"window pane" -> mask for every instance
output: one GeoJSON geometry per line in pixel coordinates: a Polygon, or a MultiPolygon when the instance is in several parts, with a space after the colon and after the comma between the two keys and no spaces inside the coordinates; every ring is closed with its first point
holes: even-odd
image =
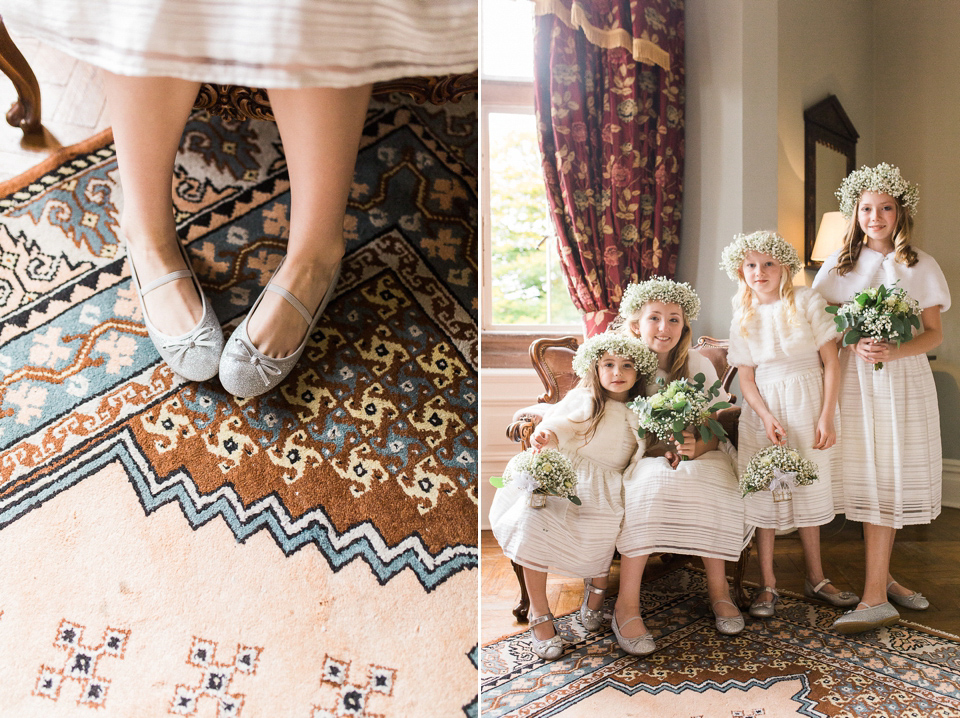
{"type": "Polygon", "coordinates": [[[481,6],[482,40],[481,53],[481,73],[483,78],[533,81],[533,63],[534,3],[529,0],[484,0],[481,6]]]}
{"type": "Polygon", "coordinates": [[[488,117],[488,133],[490,152],[490,223],[492,282],[492,321],[493,325],[579,324],[579,314],[572,304],[561,271],[544,188],[534,114],[491,113],[488,117]]]}

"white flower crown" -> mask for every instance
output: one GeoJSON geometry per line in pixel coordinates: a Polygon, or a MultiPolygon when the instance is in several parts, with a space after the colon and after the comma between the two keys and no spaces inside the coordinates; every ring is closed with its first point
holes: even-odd
{"type": "Polygon", "coordinates": [[[655,375],[658,368],[658,357],[640,340],[622,333],[611,331],[607,331],[587,339],[578,349],[573,361],[573,368],[578,377],[583,378],[592,371],[595,364],[606,352],[619,356],[631,358],[639,375],[650,376],[655,375]]]}
{"type": "Polygon", "coordinates": [[[868,191],[888,194],[898,200],[905,209],[909,217],[915,214],[919,198],[919,186],[910,183],[902,178],[899,168],[886,163],[882,163],[873,168],[865,166],[850,173],[843,181],[835,194],[840,203],[840,210],[848,220],[852,218],[858,202],[863,192],[868,191]]]}
{"type": "Polygon", "coordinates": [[[739,234],[734,237],[734,241],[723,250],[719,267],[724,270],[733,281],[739,281],[738,271],[742,265],[746,253],[751,250],[772,256],[782,264],[788,266],[793,277],[802,267],[798,253],[785,239],[775,232],[771,231],[758,231],[748,235],[739,234]]]}
{"type": "Polygon", "coordinates": [[[699,313],[701,304],[698,296],[690,284],[677,282],[663,277],[653,277],[645,281],[628,285],[623,295],[619,309],[620,316],[629,321],[633,314],[649,301],[658,301],[668,304],[678,304],[689,322],[696,319],[699,313]]]}

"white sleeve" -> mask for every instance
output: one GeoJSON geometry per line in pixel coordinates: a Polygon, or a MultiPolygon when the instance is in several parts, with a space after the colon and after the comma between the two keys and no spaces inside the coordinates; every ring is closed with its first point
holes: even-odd
{"type": "Polygon", "coordinates": [[[549,406],[537,428],[553,431],[556,435],[560,446],[575,440],[587,427],[592,408],[592,398],[587,390],[579,388],[573,388],[557,404],[549,406]]]}
{"type": "Polygon", "coordinates": [[[798,288],[797,295],[802,305],[802,311],[810,325],[816,345],[819,349],[830,341],[835,341],[839,336],[833,314],[826,313],[827,301],[819,292],[811,289],[798,288]]]}
{"type": "Polygon", "coordinates": [[[757,362],[753,360],[747,340],[741,335],[740,330],[739,313],[735,313],[730,326],[727,359],[728,363],[732,366],[756,366],[757,362]]]}
{"type": "Polygon", "coordinates": [[[942,269],[932,256],[918,250],[919,260],[913,269],[920,281],[911,282],[910,291],[914,299],[918,301],[922,309],[939,305],[943,313],[950,308],[951,302],[950,291],[942,269]]]}

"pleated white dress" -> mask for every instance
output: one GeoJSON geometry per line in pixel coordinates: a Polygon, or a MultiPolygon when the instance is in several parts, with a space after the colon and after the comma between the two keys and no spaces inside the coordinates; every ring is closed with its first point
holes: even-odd
{"type": "MultiPolygon", "coordinates": [[[[616,545],[621,554],[630,557],[666,552],[736,561],[754,531],[744,522],[744,504],[739,491],[736,470],[736,450],[727,442],[721,442],[720,449],[708,452],[692,460],[680,462],[675,470],[664,457],[644,457],[635,459],[624,473],[624,521],[616,545]]],[[[701,372],[705,375],[707,387],[717,380],[716,372],[709,360],[691,350],[688,362],[688,370],[691,377],[701,372]]],[[[648,395],[660,389],[652,382],[647,388],[648,395]]],[[[658,372],[658,377],[665,378],[665,372],[658,372]]]]}
{"type": "MultiPolygon", "coordinates": [[[[907,525],[929,523],[939,515],[941,507],[942,458],[937,395],[931,370],[925,354],[883,363],[884,369],[877,371],[850,351],[841,351],[841,389],[839,403],[843,426],[843,512],[850,519],[899,529],[907,525]]],[[[896,281],[924,308],[938,306],[945,312],[950,306],[950,294],[942,272],[933,258],[919,251],[920,261],[912,268],[896,263],[893,254],[884,255],[864,247],[854,271],[840,278],[831,269],[836,266],[836,255],[826,260],[813,284],[830,303],[844,303],[861,289],[882,284],[889,287],[896,281]]]]}
{"type": "MultiPolygon", "coordinates": [[[[824,376],[818,348],[839,338],[832,316],[825,311],[827,303],[817,292],[805,287],[796,287],[795,292],[796,314],[793,318],[783,301],[756,305],[745,336],[741,332],[741,310],[736,310],[731,324],[728,360],[732,366],[754,367],[757,386],[768,408],[786,430],[789,446],[817,464],[819,480],[810,485],[792,488],[790,501],[774,502],[771,491],[761,491],[749,494],[744,500],[746,522],[754,527],[785,530],[827,524],[835,517],[835,505],[842,505],[842,493],[833,478],[841,475],[841,450],[839,442],[827,450],[814,450],[816,425],[823,406],[824,376]]],[[[762,420],[748,403],[744,402],[739,420],[738,473],[742,473],[751,459],[758,451],[771,445],[767,437],[762,420]]],[[[839,437],[841,421],[838,415],[834,423],[839,437]]]]}
{"type": "Polygon", "coordinates": [[[477,0],[232,0],[228,2],[213,0],[0,0],[0,13],[11,32],[35,37],[80,59],[118,74],[137,76],[167,76],[196,81],[270,88],[347,87],[407,76],[469,72],[477,67],[477,0]]]}
{"type": "Polygon", "coordinates": [[[623,471],[643,444],[637,433],[637,416],[622,402],[608,400],[595,433],[585,445],[583,433],[586,423],[578,421],[590,417],[590,393],[580,388],[572,390],[559,402],[548,410],[540,426],[556,432],[560,451],[570,459],[578,477],[577,494],[582,503],[579,507],[564,498],[548,496],[545,508],[533,509],[529,504],[530,495],[509,485],[497,490],[489,515],[493,532],[505,555],[518,564],[534,569],[583,578],[603,576],[608,573],[623,515],[623,506],[621,490],[623,471]]]}

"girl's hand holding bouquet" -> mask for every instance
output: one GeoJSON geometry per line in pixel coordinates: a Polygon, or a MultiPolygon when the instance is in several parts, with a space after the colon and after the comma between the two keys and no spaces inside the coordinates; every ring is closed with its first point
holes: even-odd
{"type": "Polygon", "coordinates": [[[920,305],[902,289],[896,287],[890,288],[881,285],[858,292],[851,300],[838,307],[828,306],[825,310],[834,316],[838,332],[843,332],[842,347],[854,345],[857,355],[874,365],[874,370],[882,370],[884,361],[893,359],[895,348],[912,338],[914,329],[920,329],[920,305]]]}

